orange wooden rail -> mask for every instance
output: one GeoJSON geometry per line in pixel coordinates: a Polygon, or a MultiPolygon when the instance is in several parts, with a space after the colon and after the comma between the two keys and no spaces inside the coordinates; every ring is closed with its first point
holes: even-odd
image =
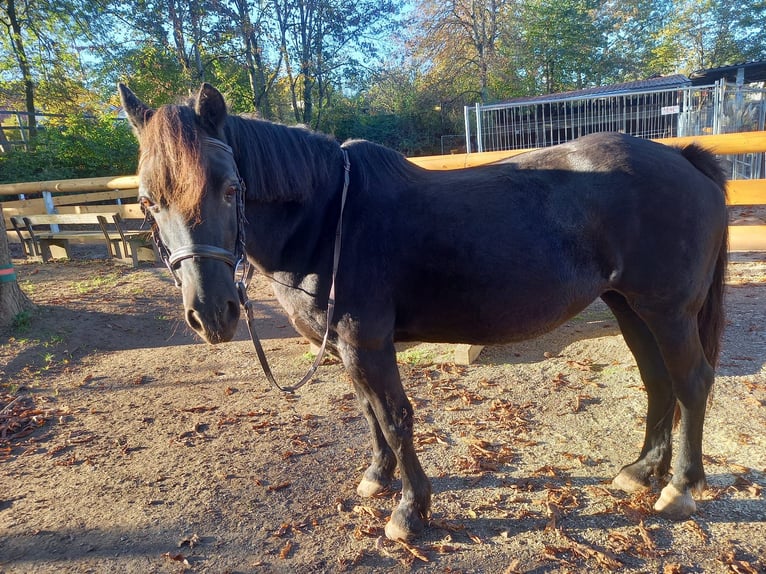
{"type": "MultiPolygon", "coordinates": [[[[724,155],[729,155],[754,152],[766,152],[766,131],[758,131],[729,134],[658,139],[653,140],[667,145],[681,146],[696,143],[717,154],[724,155]]],[[[476,153],[414,157],[408,160],[427,169],[443,170],[464,168],[496,162],[517,155],[531,151],[530,149],[476,153]]]]}
{"type": "MultiPolygon", "coordinates": [[[[77,193],[135,189],[138,185],[137,176],[108,177],[7,184],[0,185],[0,196],[38,193],[43,191],[61,193],[77,193]]],[[[766,152],[766,131],[659,139],[654,141],[669,145],[685,145],[696,143],[718,154],[727,155],[756,152],[766,152]]],[[[418,157],[409,158],[410,161],[426,169],[439,170],[456,169],[476,166],[499,161],[531,150],[511,150],[507,151],[418,157]]],[[[728,183],[728,204],[733,205],[766,205],[766,180],[735,180],[728,183]]],[[[736,225],[730,227],[731,250],[766,251],[766,225],[736,225]]],[[[0,202],[0,211],[4,203],[0,202]]]]}

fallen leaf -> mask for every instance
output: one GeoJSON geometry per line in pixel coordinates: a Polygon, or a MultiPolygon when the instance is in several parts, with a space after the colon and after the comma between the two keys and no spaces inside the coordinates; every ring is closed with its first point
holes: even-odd
{"type": "Polygon", "coordinates": [[[282,548],[279,553],[279,557],[283,560],[287,558],[289,554],[293,547],[293,542],[291,541],[287,541],[285,545],[282,548]]]}
{"type": "Polygon", "coordinates": [[[466,532],[466,534],[474,543],[478,544],[482,544],[484,543],[482,539],[478,536],[472,533],[468,532],[466,532]]]}
{"type": "Polygon", "coordinates": [[[428,522],[430,527],[439,528],[445,530],[449,532],[460,532],[465,530],[465,526],[461,524],[445,521],[447,520],[440,520],[432,519],[428,522]]]}
{"type": "Polygon", "coordinates": [[[706,544],[709,543],[709,536],[695,520],[689,519],[682,524],[683,528],[693,533],[699,537],[702,542],[706,544]]]}
{"type": "Polygon", "coordinates": [[[352,509],[353,513],[359,514],[366,515],[370,517],[379,519],[383,517],[383,513],[378,509],[367,506],[360,505],[356,505],[352,509]]]}
{"type": "Polygon", "coordinates": [[[354,529],[353,533],[353,537],[357,540],[361,540],[366,537],[376,538],[381,535],[381,528],[377,526],[370,524],[366,524],[364,525],[357,525],[354,529]]]}
{"type": "Polygon", "coordinates": [[[403,541],[396,541],[396,542],[417,559],[427,563],[431,561],[429,558],[420,548],[411,545],[403,541]]]}
{"type": "Polygon", "coordinates": [[[181,562],[185,566],[190,566],[189,561],[181,554],[172,554],[169,552],[165,552],[162,556],[167,559],[171,561],[177,562],[181,562]]]}
{"type": "Polygon", "coordinates": [[[183,538],[178,544],[178,547],[189,546],[189,548],[193,548],[201,543],[200,537],[196,534],[192,534],[191,536],[183,538]]]}
{"type": "Polygon", "coordinates": [[[455,546],[444,543],[437,543],[430,546],[429,545],[429,549],[441,554],[445,554],[449,553],[458,552],[459,548],[455,546]]]}
{"type": "Polygon", "coordinates": [[[738,559],[737,560],[735,552],[733,549],[729,549],[719,556],[717,560],[728,567],[729,570],[735,574],[758,574],[758,569],[757,565],[754,565],[747,561],[738,559]]]}
{"type": "Polygon", "coordinates": [[[200,413],[214,411],[218,409],[218,406],[207,406],[202,405],[198,406],[180,409],[181,412],[196,413],[200,413]]]}

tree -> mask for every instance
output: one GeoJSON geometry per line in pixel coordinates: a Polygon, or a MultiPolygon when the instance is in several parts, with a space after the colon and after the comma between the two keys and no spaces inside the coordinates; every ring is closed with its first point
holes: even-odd
{"type": "Polygon", "coordinates": [[[0,327],[5,327],[11,324],[17,318],[19,314],[34,307],[32,303],[23,292],[18,285],[11,261],[4,217],[2,215],[2,209],[0,205],[0,327]]]}
{"type": "Polygon", "coordinates": [[[534,78],[534,93],[551,93],[581,88],[600,83],[605,41],[605,31],[599,18],[599,9],[602,2],[598,0],[527,0],[521,4],[518,32],[521,52],[518,59],[526,77],[534,78]]]}
{"type": "Polygon", "coordinates": [[[343,68],[358,65],[357,58],[363,57],[371,59],[377,56],[377,39],[389,30],[400,6],[392,0],[271,0],[279,32],[279,43],[285,72],[289,84],[295,120],[315,128],[320,126],[322,112],[339,81],[343,68]]]}
{"type": "Polygon", "coordinates": [[[34,85],[30,63],[27,56],[24,36],[20,16],[16,8],[15,0],[6,0],[4,6],[4,12],[0,14],[0,19],[6,28],[8,41],[17,64],[24,87],[25,103],[28,119],[29,140],[34,140],[36,133],[36,113],[35,106],[34,85]]]}
{"type": "Polygon", "coordinates": [[[252,106],[263,118],[273,118],[270,91],[277,78],[282,61],[282,50],[278,51],[276,65],[270,66],[263,46],[267,43],[267,11],[264,5],[251,5],[250,0],[232,0],[233,7],[221,5],[222,9],[230,16],[231,25],[235,31],[234,35],[240,39],[242,47],[242,56],[247,74],[252,106]]]}
{"type": "Polygon", "coordinates": [[[492,95],[489,89],[492,75],[506,64],[497,61],[502,23],[510,20],[511,0],[449,0],[445,2],[438,0],[421,0],[417,6],[413,40],[416,46],[415,53],[430,65],[435,73],[441,76],[443,81],[457,81],[459,75],[475,78],[478,85],[475,89],[484,103],[490,100],[492,95]]]}
{"type": "Polygon", "coordinates": [[[126,53],[149,52],[164,58],[171,54],[179,71],[176,79],[190,91],[197,88],[201,82],[208,80],[208,63],[218,47],[213,31],[220,17],[216,0],[138,0],[128,3],[115,0],[101,0],[105,5],[104,10],[108,12],[106,18],[121,25],[115,29],[125,30],[126,24],[130,32],[120,32],[125,37],[117,38],[112,32],[112,44],[125,44],[125,50],[118,50],[109,64],[120,68],[120,58],[126,53]]]}
{"type": "Polygon", "coordinates": [[[440,136],[445,128],[446,122],[442,122],[439,99],[421,84],[423,77],[415,68],[392,66],[375,75],[369,86],[352,101],[347,101],[345,106],[341,103],[336,104],[332,112],[328,113],[332,122],[333,132],[340,140],[353,137],[367,139],[398,150],[407,155],[428,155],[438,153],[440,136]]]}
{"type": "Polygon", "coordinates": [[[663,25],[652,29],[650,34],[644,35],[644,41],[648,47],[648,66],[660,73],[676,72],[687,73],[697,70],[763,58],[766,54],[766,29],[762,26],[766,15],[766,4],[761,0],[676,0],[659,3],[664,7],[660,19],[655,19],[663,25]]]}
{"type": "Polygon", "coordinates": [[[115,88],[118,81],[129,81],[131,88],[137,92],[151,95],[150,105],[157,106],[173,102],[181,94],[185,93],[190,87],[189,82],[174,52],[158,42],[145,41],[136,46],[129,45],[113,52],[110,58],[101,64],[99,73],[104,85],[104,91],[116,106],[120,104],[115,88]]]}
{"type": "Polygon", "coordinates": [[[5,100],[17,109],[23,104],[28,119],[27,128],[32,144],[38,131],[36,113],[41,110],[66,113],[76,111],[80,114],[85,107],[97,100],[88,88],[88,73],[80,55],[82,41],[97,24],[96,12],[93,1],[79,0],[58,0],[54,3],[47,0],[3,0],[0,8],[0,91],[5,93],[5,100]],[[18,95],[23,90],[23,99],[18,95]]]}

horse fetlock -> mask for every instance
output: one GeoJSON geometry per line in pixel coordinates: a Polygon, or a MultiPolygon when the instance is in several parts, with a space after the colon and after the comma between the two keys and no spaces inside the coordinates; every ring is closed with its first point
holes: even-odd
{"type": "Polygon", "coordinates": [[[671,482],[664,487],[659,498],[654,506],[655,511],[672,520],[683,520],[687,519],[696,512],[696,504],[692,496],[689,488],[683,487],[680,490],[676,485],[671,482]]]}

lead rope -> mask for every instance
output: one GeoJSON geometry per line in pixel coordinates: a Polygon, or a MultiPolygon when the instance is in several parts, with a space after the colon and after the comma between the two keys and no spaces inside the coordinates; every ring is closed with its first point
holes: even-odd
{"type": "Polygon", "coordinates": [[[350,173],[350,161],[346,150],[341,148],[344,160],[344,184],[341,197],[341,204],[339,217],[336,229],[333,254],[333,263],[326,319],[326,328],[321,346],[310,369],[299,382],[292,386],[283,387],[278,384],[271,370],[265,353],[254,327],[254,320],[253,302],[247,297],[247,286],[253,274],[253,267],[246,263],[247,270],[243,270],[241,279],[236,284],[240,301],[246,312],[248,330],[265,376],[272,385],[283,392],[293,394],[311,380],[322,361],[328,341],[335,309],[335,284],[341,249],[341,242],[343,215],[349,185],[350,173]]]}

